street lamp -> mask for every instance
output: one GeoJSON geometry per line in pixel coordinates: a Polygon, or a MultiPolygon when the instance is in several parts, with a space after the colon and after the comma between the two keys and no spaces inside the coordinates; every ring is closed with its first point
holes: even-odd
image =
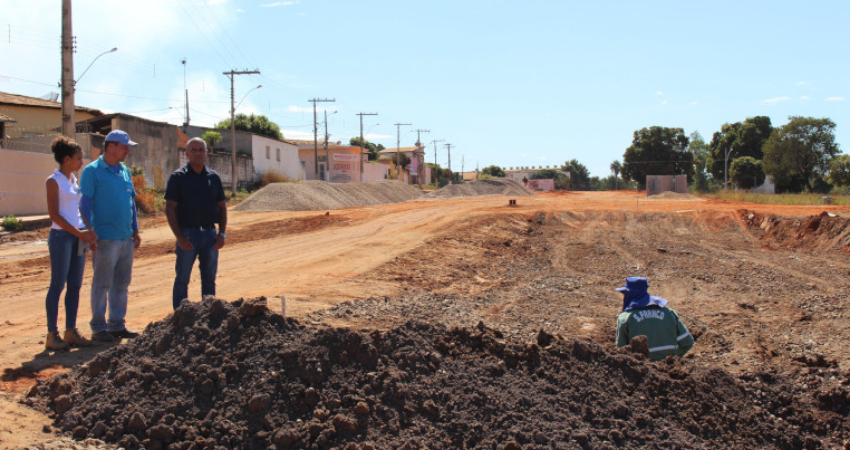
{"type": "Polygon", "coordinates": [[[73,138],[76,134],[74,97],[76,85],[98,59],[105,54],[116,52],[119,48],[115,47],[96,56],[83,72],[76,80],[71,79],[66,81],[63,76],[62,89],[63,93],[62,110],[62,131],[63,135],[73,138]],[[68,86],[65,85],[67,82],[68,86]]]}
{"type": "Polygon", "coordinates": [[[259,85],[255,87],[246,92],[246,93],[240,101],[236,106],[235,108],[237,108],[242,105],[241,104],[253,90],[255,90],[259,89],[263,87],[262,85],[259,85]]]}

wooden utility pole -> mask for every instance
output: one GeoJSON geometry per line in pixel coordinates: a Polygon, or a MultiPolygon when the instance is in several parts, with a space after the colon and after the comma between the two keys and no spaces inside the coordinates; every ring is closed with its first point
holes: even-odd
{"type": "Polygon", "coordinates": [[[451,150],[452,144],[448,143],[444,145],[446,146],[448,150],[448,169],[452,176],[451,177],[449,181],[449,184],[453,184],[453,181],[455,177],[454,174],[451,169],[451,150]]]}

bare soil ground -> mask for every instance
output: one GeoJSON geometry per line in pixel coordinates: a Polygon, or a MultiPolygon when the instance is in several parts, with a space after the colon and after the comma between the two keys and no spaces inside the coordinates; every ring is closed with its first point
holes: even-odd
{"type": "MultiPolygon", "coordinates": [[[[795,438],[763,442],[766,448],[848,448],[848,355],[846,351],[850,226],[848,208],[771,206],[687,198],[649,199],[633,192],[541,194],[519,198],[513,208],[503,196],[421,201],[326,212],[233,212],[228,244],[221,254],[217,297],[230,301],[264,295],[273,311],[279,308],[278,297],[287,296],[287,312],[307,328],[329,326],[394,333],[412,319],[422,323],[429,335],[450,333],[438,327],[473,327],[482,322],[492,339],[537,345],[550,351],[580,344],[589,353],[614,356],[613,325],[621,300],[612,289],[634,274],[649,277],[651,293],[669,299],[698,340],[682,371],[697,371],[691,389],[701,390],[721,373],[736,379],[729,386],[749,392],[735,404],[767,419],[792,424],[778,427],[795,438]],[[782,391],[796,399],[780,401],[782,391]]],[[[64,353],[44,353],[44,299],[49,277],[44,230],[22,233],[0,243],[0,369],[0,448],[19,448],[52,438],[62,423],[19,402],[37,381],[89,362],[111,347],[103,346],[64,353]]],[[[131,328],[140,329],[169,315],[174,258],[172,237],[163,216],[143,220],[143,243],[135,264],[128,320],[131,328]]],[[[469,449],[485,441],[502,448],[557,448],[561,438],[566,448],[616,448],[625,438],[599,430],[617,428],[612,416],[605,425],[586,418],[586,410],[563,420],[582,418],[571,433],[537,437],[530,430],[478,439],[469,449]]],[[[735,437],[714,441],[695,431],[667,424],[669,448],[694,448],[684,440],[701,435],[704,442],[733,442],[735,437]]],[[[661,366],[631,356],[607,369],[615,379],[628,367],[652,371],[661,366]]],[[[605,390],[594,389],[586,405],[611,401],[605,390]]],[[[369,437],[383,448],[398,448],[380,434],[369,437]]],[[[83,301],[79,324],[84,332],[90,311],[83,301]]],[[[591,407],[592,415],[618,414],[616,410],[591,407]]],[[[517,388],[535,385],[515,373],[517,388]]],[[[680,369],[661,369],[663,383],[680,369]]],[[[710,398],[700,397],[700,402],[717,416],[710,398]]],[[[198,296],[199,286],[194,279],[189,294],[198,296]]],[[[87,278],[81,297],[88,298],[87,278]]],[[[603,370],[594,380],[605,383],[603,370]]],[[[578,403],[581,392],[569,391],[578,403]]],[[[712,429],[698,420],[697,429],[712,429]]]]}

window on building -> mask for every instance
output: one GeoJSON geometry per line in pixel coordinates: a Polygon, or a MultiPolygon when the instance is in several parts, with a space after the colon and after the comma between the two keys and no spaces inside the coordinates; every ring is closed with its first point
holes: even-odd
{"type": "Polygon", "coordinates": [[[280,148],[276,148],[276,160],[278,161],[282,160],[280,158],[280,148]]]}
{"type": "Polygon", "coordinates": [[[270,146],[266,146],[266,158],[269,159],[270,159],[270,146]]]}

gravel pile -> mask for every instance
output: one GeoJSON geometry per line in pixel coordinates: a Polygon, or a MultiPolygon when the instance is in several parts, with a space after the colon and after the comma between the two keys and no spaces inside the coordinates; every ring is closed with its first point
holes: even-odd
{"type": "Polygon", "coordinates": [[[47,442],[29,446],[23,450],[117,450],[120,448],[95,439],[86,439],[83,441],[75,441],[70,438],[59,438],[47,442]]]}
{"type": "Polygon", "coordinates": [[[638,344],[616,352],[583,340],[567,340],[540,332],[532,344],[514,341],[481,323],[474,327],[451,327],[412,322],[384,332],[308,326],[269,312],[262,299],[230,303],[208,298],[198,305],[186,302],[160,323],[151,324],[139,338],[99,354],[85,366],[40,382],[32,394],[56,414],[56,425],[79,441],[93,437],[128,449],[241,449],[414,450],[485,449],[504,450],[583,449],[822,448],[830,439],[848,435],[846,416],[847,389],[838,383],[816,404],[803,400],[783,378],[769,374],[744,382],[721,370],[701,367],[675,357],[659,363],[647,361],[638,344]]]}
{"type": "Polygon", "coordinates": [[[254,193],[233,209],[239,211],[299,211],[330,210],[402,202],[422,197],[422,191],[417,187],[395,180],[383,180],[369,183],[329,183],[322,181],[305,181],[294,183],[272,183],[254,193]]]}
{"type": "Polygon", "coordinates": [[[492,178],[494,179],[480,180],[468,183],[449,185],[425,195],[426,198],[437,198],[470,197],[488,195],[527,196],[534,195],[534,192],[516,181],[502,178],[492,178]]]}

